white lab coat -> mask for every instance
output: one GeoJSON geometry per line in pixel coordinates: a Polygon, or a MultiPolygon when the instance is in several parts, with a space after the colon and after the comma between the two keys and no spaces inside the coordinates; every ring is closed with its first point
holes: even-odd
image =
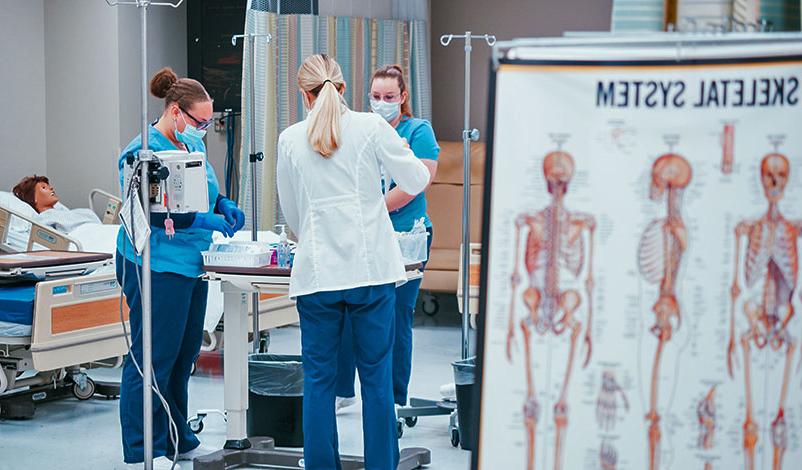
{"type": "Polygon", "coordinates": [[[420,193],[428,184],[430,173],[389,124],[377,114],[347,111],[342,115],[340,147],[331,157],[325,158],[313,150],[307,138],[308,120],[301,121],[283,131],[278,141],[277,184],[280,203],[286,222],[299,239],[288,293],[291,298],[312,293],[402,282],[406,279],[405,270],[381,189],[381,165],[402,191],[414,195],[420,193]]]}

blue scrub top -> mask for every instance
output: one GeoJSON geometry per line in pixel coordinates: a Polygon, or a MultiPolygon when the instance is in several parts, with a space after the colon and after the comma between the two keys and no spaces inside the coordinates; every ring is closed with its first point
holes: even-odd
{"type": "MultiPolygon", "coordinates": [[[[151,270],[158,272],[173,273],[188,277],[197,277],[201,275],[203,263],[201,252],[208,249],[212,241],[212,231],[192,228],[178,229],[171,240],[167,237],[163,226],[159,227],[151,225],[150,245],[151,249],[151,270]]],[[[169,139],[151,125],[149,129],[149,148],[155,152],[167,150],[178,150],[169,139]]],[[[207,184],[209,196],[209,213],[213,213],[219,193],[219,184],[215,173],[207,157],[207,184]]],[[[117,249],[120,254],[125,253],[127,259],[141,265],[141,257],[136,256],[132,245],[121,226],[117,239],[117,249]]],[[[121,194],[123,190],[125,156],[131,152],[136,152],[141,149],[141,136],[137,136],[128,145],[119,157],[118,164],[121,194]]],[[[186,146],[188,151],[207,153],[203,140],[197,140],[186,146]]]]}
{"type": "MultiPolygon", "coordinates": [[[[399,135],[407,140],[411,149],[419,159],[434,160],[438,159],[440,148],[437,143],[433,129],[429,121],[423,119],[403,117],[396,129],[399,135]]],[[[410,231],[413,227],[415,221],[423,217],[427,228],[432,226],[427,213],[427,202],[424,193],[420,193],[406,205],[390,213],[391,220],[396,231],[410,231]]],[[[389,188],[396,187],[394,183],[389,188]]]]}

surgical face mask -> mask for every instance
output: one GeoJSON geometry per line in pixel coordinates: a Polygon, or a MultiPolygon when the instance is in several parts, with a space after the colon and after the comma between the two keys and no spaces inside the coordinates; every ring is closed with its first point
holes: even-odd
{"type": "Polygon", "coordinates": [[[401,103],[399,102],[388,102],[381,100],[375,100],[371,99],[370,102],[371,110],[375,113],[381,115],[386,121],[391,122],[399,116],[401,103]]]}
{"type": "Polygon", "coordinates": [[[182,111],[181,115],[183,122],[184,120],[185,128],[184,132],[179,132],[176,126],[175,133],[176,139],[180,142],[186,145],[194,144],[198,140],[202,140],[206,134],[206,130],[199,130],[196,126],[187,123],[182,111]]]}

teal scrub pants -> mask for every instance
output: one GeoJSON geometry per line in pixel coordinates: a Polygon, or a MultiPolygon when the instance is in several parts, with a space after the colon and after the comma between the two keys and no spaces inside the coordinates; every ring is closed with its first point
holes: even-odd
{"type": "MultiPolygon", "coordinates": [[[[185,453],[199,446],[199,441],[187,424],[188,406],[188,384],[193,364],[200,351],[207,298],[208,284],[199,278],[193,278],[171,273],[152,272],[152,365],[158,387],[169,405],[171,415],[178,429],[178,453],[185,453]]],[[[124,459],[125,463],[139,463],[144,461],[143,381],[129,355],[126,359],[122,373],[120,404],[120,418],[124,459]]],[[[117,278],[124,291],[129,308],[129,320],[132,346],[130,351],[142,368],[142,313],[140,292],[134,263],[126,259],[118,252],[116,258],[117,278]],[[122,279],[122,263],[125,263],[125,279],[122,279]]],[[[175,449],[169,438],[167,413],[158,397],[153,394],[153,458],[164,456],[172,457],[175,449]]]]}
{"type": "MultiPolygon", "coordinates": [[[[413,342],[413,327],[414,311],[422,280],[418,279],[406,283],[395,289],[396,294],[394,319],[395,323],[395,336],[393,348],[393,383],[394,403],[400,406],[406,406],[408,401],[408,390],[411,377],[413,342]]],[[[347,318],[343,330],[342,346],[338,358],[338,370],[336,386],[336,397],[355,397],[355,371],[353,347],[350,342],[351,334],[351,325],[347,318]]],[[[428,236],[427,254],[430,250],[432,237],[432,229],[428,228],[428,236]]]]}
{"type": "Polygon", "coordinates": [[[304,377],[303,423],[304,439],[305,470],[341,470],[335,410],[335,385],[337,373],[337,360],[343,334],[343,325],[346,318],[350,321],[353,333],[352,343],[356,366],[359,372],[361,383],[365,469],[370,470],[391,470],[397,467],[399,455],[392,387],[392,354],[394,339],[394,320],[395,289],[393,283],[338,291],[322,292],[297,297],[297,304],[300,320],[304,377]]]}

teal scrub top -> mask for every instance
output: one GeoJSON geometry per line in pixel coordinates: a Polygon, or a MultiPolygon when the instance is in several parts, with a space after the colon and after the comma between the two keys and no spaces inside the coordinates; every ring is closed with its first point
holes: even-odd
{"type": "MultiPolygon", "coordinates": [[[[163,227],[151,225],[150,245],[151,249],[151,270],[158,272],[173,273],[188,277],[196,277],[201,276],[203,263],[201,252],[208,249],[212,241],[212,231],[194,228],[176,229],[172,239],[168,238],[163,227]]],[[[178,150],[169,139],[151,125],[149,129],[149,148],[155,152],[169,150],[178,150]]],[[[213,213],[219,193],[219,184],[215,173],[207,157],[207,184],[209,199],[209,213],[213,213]]],[[[133,246],[121,226],[117,239],[117,249],[120,254],[124,253],[127,259],[141,265],[141,257],[135,255],[133,246]]],[[[119,179],[122,195],[124,182],[124,167],[126,155],[141,149],[141,135],[133,139],[123,151],[118,160],[119,179]]],[[[203,140],[199,139],[186,146],[188,151],[207,153],[203,140]]]]}
{"type": "MultiPolygon", "coordinates": [[[[406,139],[415,155],[420,159],[437,160],[439,155],[440,148],[437,143],[433,129],[429,121],[424,119],[403,117],[396,128],[397,134],[406,139]]],[[[415,220],[423,218],[427,229],[432,226],[427,213],[427,202],[424,193],[420,193],[406,205],[390,213],[391,220],[396,231],[410,231],[413,227],[415,220]]],[[[390,189],[396,186],[393,182],[390,189]]]]}

